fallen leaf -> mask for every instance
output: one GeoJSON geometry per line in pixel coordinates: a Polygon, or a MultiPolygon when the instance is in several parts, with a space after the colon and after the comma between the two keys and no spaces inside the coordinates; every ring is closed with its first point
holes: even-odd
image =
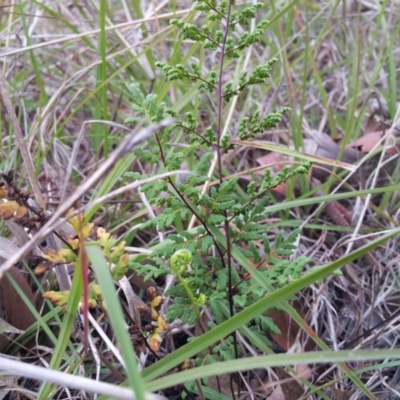
{"type": "MultiPolygon", "coordinates": [[[[287,164],[287,157],[280,153],[272,152],[270,152],[256,159],[257,163],[261,166],[265,166],[266,168],[270,167],[274,173],[281,171],[285,164],[287,164]]],[[[263,174],[263,171],[261,170],[261,174],[263,174]]]]}
{"type": "MultiPolygon", "coordinates": [[[[272,319],[275,325],[278,327],[282,334],[281,335],[271,332],[268,333],[274,341],[283,349],[287,352],[296,342],[298,335],[302,330],[295,320],[294,321],[290,315],[285,312],[271,309],[267,311],[266,315],[272,319]]],[[[304,341],[303,346],[305,350],[312,350],[312,343],[308,336],[304,341]]],[[[290,304],[304,320],[305,316],[296,302],[290,304]]]]}
{"type": "Polygon", "coordinates": [[[305,391],[303,386],[290,374],[283,369],[278,367],[277,366],[274,370],[279,379],[283,381],[279,383],[283,393],[285,400],[296,400],[300,399],[303,395],[305,391]]]}
{"type": "Polygon", "coordinates": [[[280,146],[267,142],[260,141],[238,140],[232,140],[231,143],[238,145],[248,146],[262,149],[283,154],[289,156],[298,158],[305,161],[309,161],[327,165],[333,167],[337,167],[352,171],[356,170],[355,166],[346,162],[338,161],[333,156],[332,158],[316,155],[311,154],[291,149],[287,147],[280,146]]]}
{"type": "Polygon", "coordinates": [[[347,208],[337,201],[330,201],[332,202],[327,202],[325,205],[325,210],[334,222],[335,223],[339,226],[343,227],[347,227],[351,226],[351,213],[346,209],[347,208]]]}
{"type": "MultiPolygon", "coordinates": [[[[353,148],[358,150],[365,154],[369,153],[376,148],[384,144],[382,141],[382,137],[384,133],[383,131],[374,131],[376,132],[371,132],[362,136],[355,141],[348,145],[347,148],[353,148]]],[[[388,144],[385,149],[385,152],[390,155],[394,154],[399,151],[400,147],[398,144],[388,144]]]]}
{"type": "Polygon", "coordinates": [[[152,351],[157,352],[160,350],[160,346],[163,340],[161,336],[157,331],[157,328],[150,336],[148,340],[148,342],[149,346],[152,351]]]}
{"type": "Polygon", "coordinates": [[[9,201],[6,203],[0,204],[0,217],[7,219],[14,217],[14,216],[18,211],[21,207],[16,201],[9,201]]]}
{"type": "Polygon", "coordinates": [[[238,380],[230,378],[232,377],[228,374],[224,374],[218,377],[218,378],[214,376],[210,377],[209,380],[208,387],[217,391],[221,390],[220,391],[227,396],[230,397],[232,396],[232,387],[235,392],[239,391],[238,390],[238,387],[236,381],[238,380]]]}
{"type": "Polygon", "coordinates": [[[333,395],[335,400],[346,400],[350,399],[355,389],[353,388],[349,390],[343,391],[340,390],[335,388],[334,386],[330,386],[329,388],[331,391],[333,395]]]}
{"type": "Polygon", "coordinates": [[[25,330],[37,321],[36,319],[16,290],[9,279],[9,276],[11,276],[33,305],[35,305],[35,297],[30,286],[21,271],[17,267],[12,267],[0,281],[0,284],[3,290],[5,314],[7,318],[7,322],[14,327],[21,330],[25,330]]]}
{"type": "Polygon", "coordinates": [[[49,300],[53,303],[61,307],[66,305],[68,301],[69,293],[69,291],[64,292],[48,291],[50,292],[45,292],[42,297],[49,300]]]}

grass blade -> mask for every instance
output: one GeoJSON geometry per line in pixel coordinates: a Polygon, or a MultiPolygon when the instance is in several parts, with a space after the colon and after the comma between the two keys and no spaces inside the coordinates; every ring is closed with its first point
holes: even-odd
{"type": "Polygon", "coordinates": [[[86,250],[96,274],[99,283],[101,287],[103,297],[106,303],[109,318],[114,331],[121,348],[121,354],[125,362],[126,369],[130,385],[138,400],[146,400],[144,383],[139,371],[134,350],[131,341],[127,332],[126,326],[123,315],[122,309],[117,296],[111,273],[105,258],[97,245],[91,245],[87,244],[86,250]]]}

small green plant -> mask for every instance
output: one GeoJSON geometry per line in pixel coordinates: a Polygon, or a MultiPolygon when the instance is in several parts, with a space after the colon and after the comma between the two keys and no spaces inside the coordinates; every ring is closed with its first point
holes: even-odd
{"type": "MultiPolygon", "coordinates": [[[[244,50],[257,42],[269,23],[265,20],[258,22],[253,29],[247,30],[263,5],[259,3],[245,8],[236,6],[233,1],[196,1],[195,8],[205,14],[203,27],[175,19],[170,22],[182,31],[182,38],[202,44],[204,50],[215,55],[208,58],[218,60],[216,65],[202,65],[193,58],[187,65],[158,62],[157,64],[169,81],[191,82],[197,89],[199,98],[209,105],[203,112],[208,114],[209,125],[203,129],[198,116],[192,112],[178,113],[155,93],[145,94],[135,82],[130,85],[134,115],[125,123],[156,123],[171,115],[177,122],[155,135],[146,148],[137,149],[136,154],[143,163],[161,164],[161,169],[178,170],[192,155],[195,159],[190,175],[181,179],[168,178],[147,184],[141,188],[152,205],[163,208],[155,218],[143,223],[141,229],[164,231],[172,231],[151,255],[151,263],[145,264],[132,260],[128,266],[147,279],[169,274],[176,276],[177,282],[164,294],[172,298],[167,313],[167,320],[191,324],[198,322],[204,331],[199,315],[205,306],[211,310],[213,318],[208,325],[220,324],[241,309],[263,297],[266,293],[253,278],[232,261],[231,246],[235,243],[246,258],[263,274],[274,287],[278,288],[301,276],[308,259],[304,257],[290,260],[299,231],[289,233],[279,232],[272,244],[269,238],[265,210],[271,189],[297,174],[309,173],[310,163],[294,168],[287,166],[275,176],[267,169],[260,184],[252,182],[247,186],[244,197],[240,192],[239,177],[230,177],[224,164],[224,155],[234,148],[231,142],[231,133],[223,135],[225,113],[233,98],[246,92],[251,85],[261,85],[269,79],[275,58],[249,72],[243,71],[237,79],[226,80],[225,74],[234,59],[240,58],[244,50]],[[222,247],[212,232],[216,229],[223,230],[227,242],[222,247]],[[216,170],[210,172],[212,157],[216,157],[216,170]],[[188,146],[180,147],[174,141],[178,137],[188,146]],[[192,219],[196,221],[195,228],[188,228],[192,219]],[[217,184],[210,183],[210,177],[215,175],[217,184]],[[238,26],[242,32],[238,35],[238,26]]],[[[255,109],[251,116],[242,118],[238,122],[240,139],[250,139],[266,129],[275,127],[289,109],[285,107],[261,118],[261,109],[255,109]]],[[[207,360],[228,359],[238,355],[236,344],[229,341],[214,348],[207,360]]],[[[251,329],[278,331],[272,320],[260,315],[251,329]]],[[[138,173],[127,173],[128,178],[139,179],[145,177],[138,173]]]]}
{"type": "MultiPolygon", "coordinates": [[[[163,209],[156,217],[142,224],[141,229],[174,232],[168,234],[165,241],[157,245],[150,257],[152,263],[143,263],[138,260],[129,260],[124,241],[119,242],[103,228],[98,228],[94,234],[94,224],[85,222],[82,214],[70,219],[77,237],[64,238],[65,246],[61,250],[48,249],[44,257],[54,265],[67,263],[74,266],[77,261],[81,242],[92,236],[96,236],[96,242],[108,262],[114,280],[121,280],[130,268],[147,279],[168,275],[176,276],[176,282],[163,295],[171,297],[166,316],[169,322],[178,321],[192,325],[197,323],[203,332],[225,321],[241,310],[265,296],[266,292],[251,275],[235,264],[232,255],[232,245],[236,246],[240,251],[274,288],[280,288],[301,276],[308,259],[304,257],[290,259],[299,232],[279,232],[271,244],[268,232],[266,209],[271,189],[298,174],[308,174],[311,164],[305,164],[294,168],[287,166],[274,176],[268,168],[259,184],[252,182],[247,185],[244,196],[237,176],[232,177],[224,163],[224,156],[236,147],[231,143],[231,131],[224,127],[225,113],[233,98],[245,93],[251,86],[264,84],[270,77],[275,58],[249,72],[242,71],[236,79],[226,80],[225,73],[233,62],[240,57],[244,50],[256,43],[270,23],[265,20],[253,24],[253,29],[247,30],[263,3],[258,3],[249,7],[237,7],[233,1],[196,1],[195,8],[205,14],[203,27],[175,19],[170,23],[182,31],[182,38],[202,44],[204,50],[215,55],[216,64],[203,65],[193,59],[186,65],[161,62],[155,63],[169,81],[184,82],[194,85],[205,106],[203,116],[208,113],[209,126],[202,127],[199,116],[192,111],[176,112],[172,103],[169,107],[157,93],[145,94],[136,82],[130,85],[134,115],[126,123],[157,123],[172,115],[176,122],[155,135],[148,143],[148,147],[136,149],[136,154],[143,163],[156,164],[168,171],[179,170],[184,163],[193,165],[189,175],[177,178],[171,177],[145,184],[141,189],[153,206],[163,209]],[[205,306],[211,311],[212,318],[206,327],[201,319],[201,312],[205,306]],[[215,236],[215,230],[224,232],[226,242],[222,244],[215,236]],[[179,146],[175,143],[178,136],[187,146],[179,146]],[[211,170],[214,157],[216,168],[211,170]]],[[[289,108],[284,107],[261,118],[262,110],[256,108],[249,117],[245,116],[237,122],[239,139],[250,139],[262,132],[277,125],[289,108]]],[[[199,363],[230,359],[240,354],[233,338],[215,346],[199,363]]],[[[26,200],[15,201],[3,190],[0,196],[14,201],[2,205],[0,213],[4,218],[16,218],[23,222],[27,217],[26,200]]],[[[250,327],[255,332],[269,330],[280,332],[269,317],[260,315],[250,327]]],[[[86,296],[90,307],[94,307],[103,301],[97,281],[91,281],[86,296]]],[[[68,292],[49,291],[44,296],[58,305],[66,305],[69,296],[68,292]]],[[[159,345],[162,339],[160,333],[166,331],[166,325],[157,308],[158,326],[152,337],[159,345]]],[[[125,175],[133,180],[146,178],[142,174],[130,172],[125,175]]],[[[265,335],[259,335],[266,342],[265,335]]],[[[38,273],[47,271],[41,268],[38,273]]]]}

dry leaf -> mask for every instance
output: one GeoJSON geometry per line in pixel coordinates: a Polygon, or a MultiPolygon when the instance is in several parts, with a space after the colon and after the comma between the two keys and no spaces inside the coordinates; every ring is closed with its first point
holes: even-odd
{"type": "Polygon", "coordinates": [[[7,191],[7,187],[4,184],[4,182],[0,184],[0,198],[4,199],[8,199],[7,191]]]}
{"type": "Polygon", "coordinates": [[[5,219],[9,219],[13,217],[21,206],[15,201],[9,201],[6,203],[0,204],[0,217],[4,218],[5,219]]]}
{"type": "Polygon", "coordinates": [[[28,211],[26,207],[22,206],[16,210],[14,217],[16,220],[24,218],[28,213],[28,211]]]}
{"type": "MultiPolygon", "coordinates": [[[[282,334],[280,335],[270,332],[269,333],[272,339],[281,347],[287,352],[295,343],[298,335],[302,330],[297,323],[292,319],[290,315],[285,312],[269,309],[266,314],[266,315],[271,318],[276,326],[278,327],[282,334]]],[[[296,302],[291,305],[304,320],[304,314],[301,310],[298,304],[296,302]]],[[[312,344],[308,337],[307,337],[303,345],[305,350],[311,350],[312,344]]]]}
{"type": "Polygon", "coordinates": [[[370,133],[380,131],[380,132],[384,132],[385,130],[390,128],[390,125],[387,124],[380,119],[376,117],[378,110],[379,112],[379,108],[378,108],[370,114],[364,126],[363,133],[363,135],[366,135],[370,133]]]}
{"type": "MultiPolygon", "coordinates": [[[[268,400],[279,400],[300,399],[304,394],[304,390],[300,382],[297,377],[296,380],[291,380],[288,382],[284,382],[280,383],[268,397],[268,400]],[[298,395],[298,397],[288,397],[291,396],[295,396],[298,395]],[[296,382],[296,384],[291,384],[292,382],[296,382]]],[[[304,364],[300,364],[296,366],[296,371],[301,377],[305,379],[310,380],[312,376],[312,371],[308,365],[304,364]]],[[[293,377],[280,368],[276,368],[275,371],[280,380],[289,379],[293,377]]]]}
{"type": "Polygon", "coordinates": [[[14,279],[33,305],[35,305],[35,297],[30,286],[21,271],[17,267],[12,267],[4,277],[0,281],[0,285],[2,286],[4,297],[4,303],[3,303],[8,323],[18,329],[25,330],[37,321],[34,316],[17,292],[8,277],[8,273],[14,279]]]}
{"type": "Polygon", "coordinates": [[[347,208],[337,201],[332,201],[325,204],[325,210],[329,216],[330,216],[334,223],[342,227],[349,227],[351,224],[351,213],[346,209],[347,208]]]}
{"type": "Polygon", "coordinates": [[[49,261],[53,263],[62,263],[66,262],[66,261],[62,253],[62,249],[61,249],[57,251],[51,248],[50,248],[45,249],[45,250],[47,254],[44,254],[43,257],[44,258],[49,261]]]}
{"type": "MultiPolygon", "coordinates": [[[[382,131],[376,131],[364,135],[355,141],[349,144],[347,148],[353,148],[358,150],[366,154],[370,152],[375,148],[380,146],[384,144],[381,140],[383,133],[382,131]]],[[[385,149],[385,153],[391,155],[395,154],[399,151],[400,147],[399,145],[389,145],[385,149]]]]}
{"type": "Polygon", "coordinates": [[[271,168],[273,172],[278,173],[277,172],[281,171],[284,166],[288,162],[286,157],[283,154],[274,152],[270,152],[256,159],[257,163],[261,166],[269,167],[271,168]]]}
{"type": "MultiPolygon", "coordinates": [[[[391,125],[381,120],[376,117],[377,110],[371,114],[368,119],[364,126],[363,135],[353,142],[346,147],[356,149],[360,151],[365,154],[369,153],[375,148],[383,145],[381,139],[385,134],[387,130],[391,128],[391,125]]],[[[397,143],[386,147],[385,152],[390,155],[394,154],[399,151],[400,147],[397,143]]],[[[400,134],[400,129],[395,128],[393,132],[394,137],[400,134]]]]}
{"type": "Polygon", "coordinates": [[[50,292],[45,292],[42,297],[49,300],[53,303],[61,307],[66,305],[68,301],[69,293],[69,291],[64,292],[48,291],[50,292]]]}
{"type": "Polygon", "coordinates": [[[376,146],[379,146],[379,142],[381,141],[382,135],[382,131],[375,131],[363,135],[355,141],[349,144],[347,147],[356,149],[366,154],[373,150],[376,146]]]}
{"type": "Polygon", "coordinates": [[[163,340],[161,336],[157,331],[157,328],[150,336],[148,340],[148,342],[149,346],[152,351],[157,352],[160,350],[160,346],[163,340]]]}
{"type": "MultiPolygon", "coordinates": [[[[270,150],[268,151],[284,154],[290,157],[296,157],[303,161],[309,161],[318,163],[326,165],[330,167],[336,167],[345,169],[349,171],[355,171],[356,167],[353,165],[354,161],[351,156],[353,153],[357,153],[354,149],[347,152],[348,154],[342,156],[342,160],[338,162],[337,158],[339,151],[337,152],[336,157],[330,157],[322,156],[316,153],[305,152],[294,150],[288,147],[277,145],[273,143],[256,140],[232,140],[231,143],[241,145],[243,146],[254,147],[259,149],[270,150]]],[[[328,135],[324,135],[331,140],[331,142],[335,143],[328,135]]],[[[327,142],[328,138],[324,141],[327,142]]]]}
{"type": "Polygon", "coordinates": [[[300,399],[303,395],[305,391],[303,386],[291,375],[282,368],[277,367],[273,369],[280,380],[285,382],[280,382],[280,386],[282,390],[285,400],[296,400],[300,399]]]}
{"type": "Polygon", "coordinates": [[[338,389],[337,390],[334,386],[330,386],[329,388],[331,391],[333,395],[335,400],[349,400],[354,392],[354,388],[346,391],[342,391],[338,389]]]}
{"type": "MultiPolygon", "coordinates": [[[[304,139],[305,152],[322,158],[335,160],[339,158],[340,146],[336,143],[333,140],[330,136],[322,132],[316,131],[311,131],[311,133],[307,139],[304,139]]],[[[323,166],[315,164],[312,169],[312,176],[322,181],[328,178],[333,167],[326,165],[323,166]]],[[[357,160],[361,158],[362,154],[355,149],[349,148],[344,150],[340,161],[350,164],[354,164],[357,160]]]]}
{"type": "Polygon", "coordinates": [[[232,396],[232,388],[237,394],[238,389],[237,382],[236,384],[236,379],[231,379],[231,375],[227,374],[224,374],[218,377],[212,376],[209,379],[208,387],[217,391],[221,390],[222,393],[231,398],[232,396]]]}

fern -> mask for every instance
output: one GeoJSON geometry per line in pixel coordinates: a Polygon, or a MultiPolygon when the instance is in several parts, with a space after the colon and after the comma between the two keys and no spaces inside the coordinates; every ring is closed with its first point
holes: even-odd
{"type": "MultiPolygon", "coordinates": [[[[148,165],[157,164],[164,170],[179,170],[191,153],[191,172],[185,179],[168,178],[143,185],[142,189],[152,205],[158,207],[157,217],[143,223],[141,229],[169,233],[165,244],[158,245],[146,264],[131,262],[130,268],[148,278],[158,279],[161,275],[174,274],[177,282],[164,294],[172,298],[167,311],[167,319],[193,325],[198,320],[202,309],[206,306],[211,312],[210,326],[217,325],[227,320],[231,315],[266,295],[264,288],[233,263],[228,244],[235,243],[243,254],[257,266],[261,274],[277,289],[303,275],[309,260],[303,257],[290,261],[299,232],[279,232],[271,244],[268,232],[266,207],[269,201],[268,191],[298,174],[307,174],[312,164],[307,163],[299,167],[286,166],[275,176],[267,169],[260,183],[250,182],[244,196],[240,189],[238,176],[231,177],[223,167],[222,155],[234,149],[229,134],[222,134],[221,123],[224,117],[224,110],[234,97],[240,96],[251,86],[263,84],[269,79],[278,59],[274,58],[250,71],[242,71],[238,78],[221,82],[218,71],[240,56],[244,50],[260,40],[269,23],[265,20],[258,22],[252,31],[247,28],[264,4],[258,3],[248,7],[235,6],[232,1],[195,1],[195,8],[204,14],[202,26],[178,19],[170,20],[171,24],[180,30],[182,39],[198,42],[206,53],[215,53],[214,57],[220,64],[204,66],[192,59],[186,64],[157,61],[156,66],[173,86],[180,81],[194,85],[198,92],[199,99],[217,99],[208,110],[209,123],[205,127],[191,108],[178,113],[159,94],[143,92],[137,82],[130,85],[133,116],[126,122],[148,124],[160,121],[168,115],[174,116],[175,124],[164,129],[148,142],[147,148],[136,149],[136,153],[141,162],[148,165]],[[227,250],[221,247],[211,233],[214,228],[223,230],[227,241],[227,250]],[[218,159],[215,176],[208,176],[214,153],[218,159]],[[178,135],[188,146],[184,147],[173,144],[178,135]],[[189,223],[195,221],[196,229],[189,230],[189,223]],[[177,266],[176,259],[185,260],[177,266]],[[240,34],[234,31],[240,26],[240,34]],[[209,181],[206,191],[203,185],[209,181]]],[[[290,108],[284,107],[265,115],[258,108],[240,119],[238,126],[239,139],[250,139],[280,123],[290,108]]],[[[232,338],[227,338],[212,349],[215,357],[208,354],[206,362],[231,359],[239,354],[232,338]]],[[[264,330],[278,331],[271,320],[264,316],[259,316],[251,327],[254,333],[264,330]]],[[[126,174],[127,179],[140,179],[139,174],[126,174]]]]}

